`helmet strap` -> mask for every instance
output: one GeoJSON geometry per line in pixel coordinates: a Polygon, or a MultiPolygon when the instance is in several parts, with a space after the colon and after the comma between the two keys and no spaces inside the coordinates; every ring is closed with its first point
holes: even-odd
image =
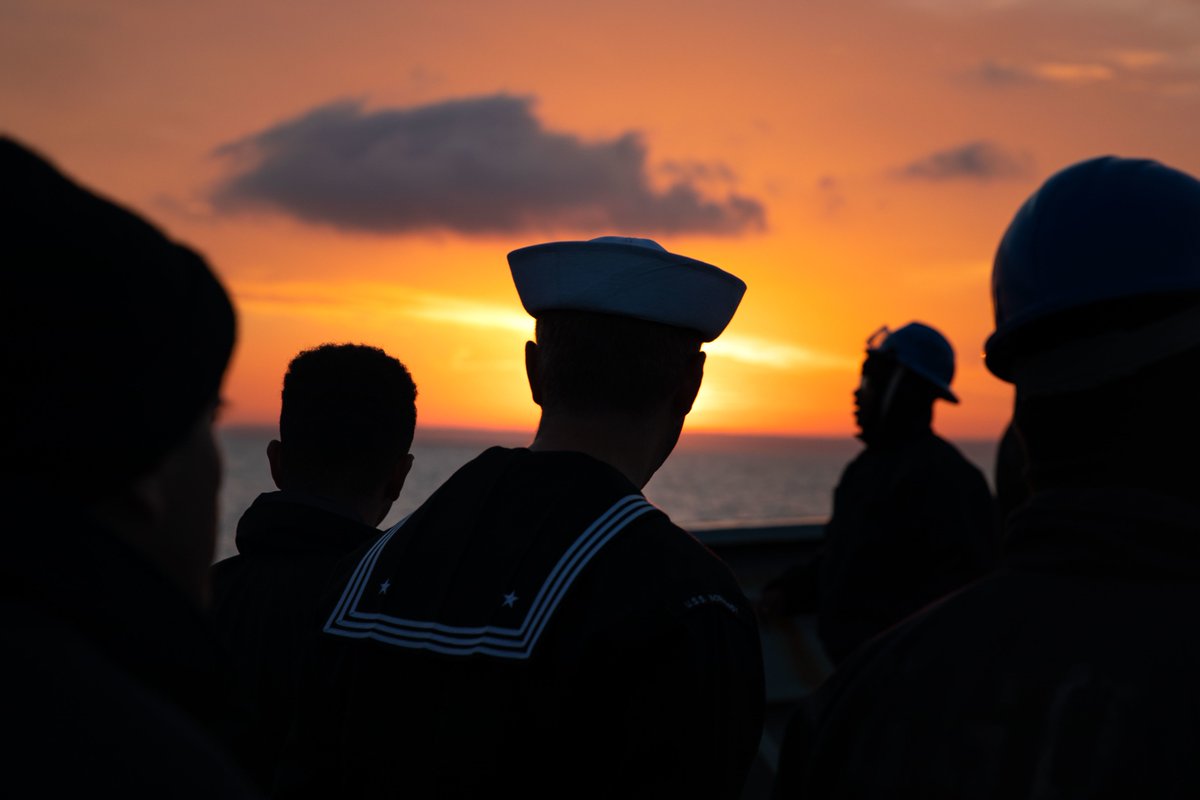
{"type": "Polygon", "coordinates": [[[879,418],[885,425],[900,384],[907,369],[901,362],[895,361],[895,366],[890,377],[881,400],[880,405],[879,418]]]}

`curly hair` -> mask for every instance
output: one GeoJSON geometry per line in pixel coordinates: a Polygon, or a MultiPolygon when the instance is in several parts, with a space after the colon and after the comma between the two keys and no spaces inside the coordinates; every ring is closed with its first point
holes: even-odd
{"type": "Polygon", "coordinates": [[[283,381],[279,436],[287,449],[289,470],[304,483],[352,492],[382,480],[390,467],[412,447],[416,420],[416,387],[406,366],[379,348],[358,344],[324,344],[300,353],[291,361],[283,381]]]}

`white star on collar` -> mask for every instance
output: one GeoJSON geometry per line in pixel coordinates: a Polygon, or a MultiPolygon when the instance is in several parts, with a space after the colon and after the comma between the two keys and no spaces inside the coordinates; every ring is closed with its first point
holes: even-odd
{"type": "Polygon", "coordinates": [[[515,604],[518,599],[517,595],[513,592],[509,592],[503,596],[503,607],[513,608],[515,604]]]}
{"type": "Polygon", "coordinates": [[[390,587],[390,578],[379,585],[379,595],[387,594],[388,590],[390,587]]]}

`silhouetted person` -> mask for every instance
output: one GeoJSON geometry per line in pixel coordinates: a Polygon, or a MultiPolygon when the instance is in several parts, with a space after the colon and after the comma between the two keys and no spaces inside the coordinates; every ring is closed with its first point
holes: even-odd
{"type": "Polygon", "coordinates": [[[932,602],[985,573],[994,566],[999,551],[993,501],[985,477],[957,449],[932,431],[934,401],[959,402],[951,388],[955,368],[953,347],[938,331],[915,321],[893,332],[881,328],[869,341],[855,398],[855,417],[865,449],[846,467],[836,488],[823,551],[814,569],[791,572],[771,588],[783,596],[784,611],[796,609],[797,601],[787,593],[815,595],[819,635],[832,662],[839,664],[869,639],[932,602]],[[816,593],[803,584],[816,578],[816,593]]]}
{"type": "Polygon", "coordinates": [[[1008,518],[1001,568],[873,643],[826,684],[808,709],[813,745],[788,778],[798,798],[965,797],[979,798],[1192,797],[1200,795],[1200,695],[1195,691],[1200,652],[1191,612],[1200,605],[1200,509],[1194,457],[1200,443],[1196,372],[1200,365],[1200,181],[1154,162],[1107,157],[1079,163],[1052,176],[1017,213],[997,251],[992,280],[996,328],[985,347],[988,368],[1016,387],[1015,426],[1025,444],[1031,498],[1008,518]]]}
{"type": "Polygon", "coordinates": [[[300,664],[324,620],[320,597],[335,565],[344,556],[381,534],[377,528],[399,495],[412,463],[411,448],[416,421],[415,384],[404,365],[378,348],[352,344],[326,344],[295,356],[284,375],[278,440],[271,441],[266,452],[278,491],[260,495],[239,520],[236,538],[238,554],[213,566],[215,620],[233,656],[238,675],[262,720],[262,762],[256,771],[261,778],[271,779],[295,710],[300,664]]]}
{"type": "Polygon", "coordinates": [[[133,214],[71,182],[41,158],[9,139],[0,137],[0,222],[4,254],[0,293],[0,367],[4,380],[0,411],[4,427],[0,487],[5,515],[4,557],[0,561],[0,656],[7,685],[1,724],[5,731],[2,786],[9,797],[235,798],[253,796],[222,742],[237,743],[239,725],[216,640],[203,615],[216,530],[216,506],[221,467],[212,428],[220,385],[235,339],[235,317],[229,298],[202,258],[133,214]]]}
{"type": "Polygon", "coordinates": [[[455,474],[423,506],[358,557],[324,629],[321,678],[305,697],[279,786],[282,797],[484,797],[737,797],[759,744],[764,700],[761,655],[754,615],[727,566],[645,500],[640,490],[671,452],[701,383],[704,359],[699,345],[716,337],[729,322],[745,288],[740,280],[710,265],[667,252],[649,240],[608,237],[588,242],[557,242],[516,250],[508,256],[522,304],[537,319],[536,342],[525,345],[529,384],[543,416],[529,449],[490,448],[455,474]]]}
{"type": "Polygon", "coordinates": [[[1002,527],[1010,515],[1030,497],[1030,491],[1026,473],[1027,459],[1025,454],[1024,445],[1014,424],[1010,422],[1006,427],[998,444],[995,460],[995,476],[997,517],[1002,527]]]}

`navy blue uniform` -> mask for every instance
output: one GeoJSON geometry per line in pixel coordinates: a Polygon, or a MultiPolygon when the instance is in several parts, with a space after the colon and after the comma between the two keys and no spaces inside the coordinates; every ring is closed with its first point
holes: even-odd
{"type": "Polygon", "coordinates": [[[348,578],[331,612],[278,788],[280,796],[397,797],[565,796],[572,797],[737,797],[760,742],[763,707],[761,652],[753,612],[725,564],[651,505],[617,470],[580,453],[491,449],[464,467],[406,521],[350,561],[348,578]]]}

